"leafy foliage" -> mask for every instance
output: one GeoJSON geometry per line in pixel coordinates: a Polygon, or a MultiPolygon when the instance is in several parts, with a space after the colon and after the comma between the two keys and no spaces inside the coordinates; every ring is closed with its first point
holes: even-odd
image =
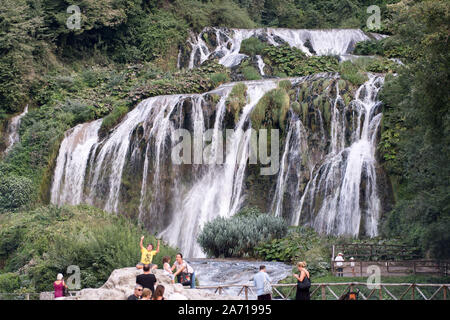
{"type": "Polygon", "coordinates": [[[449,20],[449,1],[425,1],[398,7],[398,14],[393,23],[399,36],[406,46],[410,47],[416,58],[407,68],[400,68],[397,77],[391,77],[386,79],[381,98],[385,102],[382,139],[380,149],[385,160],[384,164],[396,186],[397,203],[393,211],[389,213],[384,224],[384,234],[391,237],[400,236],[412,245],[421,247],[424,254],[438,258],[450,258],[448,227],[450,227],[449,192],[448,178],[450,174],[448,165],[450,140],[449,93],[447,89],[450,85],[448,62],[450,58],[448,44],[449,20]]]}
{"type": "MultiPolygon", "coordinates": [[[[22,267],[34,288],[39,291],[51,290],[57,273],[66,273],[68,265],[76,265],[80,267],[82,287],[97,287],[103,284],[114,269],[133,266],[138,262],[140,257],[139,241],[141,234],[146,236],[145,242],[151,242],[156,246],[156,239],[138,226],[122,217],[112,215],[95,208],[84,206],[59,208],[52,206],[37,208],[31,211],[4,214],[0,221],[0,261],[4,262],[6,271],[17,270],[22,267]]],[[[162,257],[166,255],[174,257],[177,251],[162,243],[159,254],[155,256],[154,263],[161,265],[162,257]]]]}
{"type": "Polygon", "coordinates": [[[238,214],[228,219],[221,217],[215,219],[205,224],[197,240],[203,249],[209,256],[220,257],[236,257],[253,256],[254,248],[260,243],[283,237],[287,231],[287,224],[283,219],[266,214],[259,214],[252,213],[248,214],[238,214]]]}

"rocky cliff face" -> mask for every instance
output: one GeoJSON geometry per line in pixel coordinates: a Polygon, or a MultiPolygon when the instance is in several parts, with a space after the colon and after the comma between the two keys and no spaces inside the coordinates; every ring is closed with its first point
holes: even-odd
{"type": "MultiPolygon", "coordinates": [[[[79,291],[75,296],[69,297],[65,297],[64,300],[125,300],[133,293],[137,275],[142,274],[142,270],[139,270],[134,267],[130,267],[128,268],[116,269],[111,274],[109,278],[102,287],[94,289],[95,288],[89,288],[79,291]]],[[[164,270],[156,270],[155,275],[158,281],[156,285],[160,284],[164,286],[165,288],[164,298],[168,300],[239,300],[244,298],[235,296],[224,296],[205,291],[204,289],[190,289],[185,288],[180,291],[175,288],[176,284],[172,284],[170,278],[162,272],[164,270]]],[[[46,292],[41,293],[40,300],[53,300],[53,292],[46,292]]]]}

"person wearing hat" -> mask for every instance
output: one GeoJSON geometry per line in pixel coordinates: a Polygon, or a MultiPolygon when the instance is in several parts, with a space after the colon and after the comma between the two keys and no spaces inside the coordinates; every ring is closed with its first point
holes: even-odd
{"type": "Polygon", "coordinates": [[[63,278],[63,274],[59,273],[57,276],[57,280],[53,283],[54,289],[54,298],[60,300],[58,299],[64,298],[64,288],[68,289],[67,288],[67,286],[65,283],[63,278]]]}
{"type": "Polygon", "coordinates": [[[343,253],[341,252],[340,251],[335,259],[335,265],[337,268],[337,276],[339,277],[343,277],[343,261],[344,263],[343,253]]]}

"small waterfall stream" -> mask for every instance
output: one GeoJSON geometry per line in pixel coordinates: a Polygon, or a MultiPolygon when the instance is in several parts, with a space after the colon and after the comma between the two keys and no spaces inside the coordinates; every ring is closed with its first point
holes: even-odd
{"type": "Polygon", "coordinates": [[[19,132],[20,124],[22,119],[28,112],[28,105],[27,105],[22,113],[12,118],[10,121],[6,132],[8,136],[7,141],[7,146],[5,150],[5,154],[9,152],[14,145],[15,144],[20,140],[19,132]]]}

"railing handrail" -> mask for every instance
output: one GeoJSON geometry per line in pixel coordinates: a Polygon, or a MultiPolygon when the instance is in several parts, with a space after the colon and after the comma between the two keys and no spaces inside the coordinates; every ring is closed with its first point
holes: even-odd
{"type": "MultiPolygon", "coordinates": [[[[380,283],[377,285],[384,286],[409,286],[413,285],[419,287],[438,287],[442,286],[446,287],[450,287],[450,283],[446,284],[436,284],[404,283],[380,283]]],[[[209,286],[196,286],[197,289],[215,289],[220,288],[243,287],[256,287],[252,284],[248,283],[249,284],[229,284],[209,286]]],[[[367,285],[367,282],[333,282],[331,283],[311,283],[311,286],[327,286],[348,285],[367,285]]],[[[282,287],[297,286],[297,283],[272,283],[271,286],[274,287],[282,287]]]]}

